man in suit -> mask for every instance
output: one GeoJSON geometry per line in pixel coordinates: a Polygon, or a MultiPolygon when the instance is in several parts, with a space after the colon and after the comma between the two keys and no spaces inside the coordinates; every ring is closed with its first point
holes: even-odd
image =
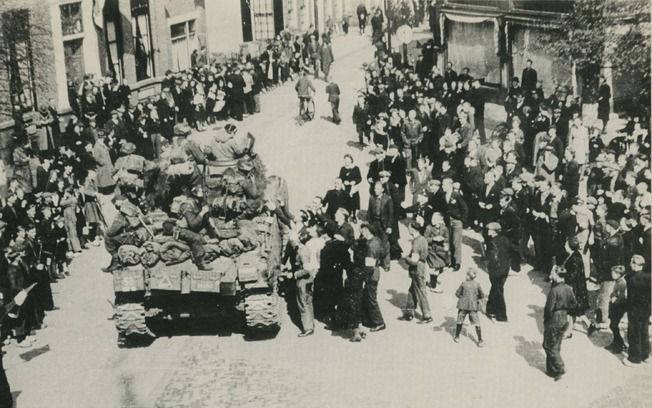
{"type": "Polygon", "coordinates": [[[392,232],[392,227],[394,224],[394,208],[391,197],[385,193],[385,188],[381,182],[375,182],[373,185],[373,195],[369,198],[368,213],[368,222],[380,233],[380,237],[383,243],[383,247],[385,250],[385,256],[383,262],[383,267],[388,271],[390,258],[389,249],[390,245],[389,241],[389,237],[392,232]]]}
{"type": "Polygon", "coordinates": [[[336,211],[340,208],[345,208],[347,201],[347,197],[341,178],[335,178],[334,188],[328,191],[325,196],[323,200],[323,204],[326,208],[325,213],[329,220],[334,220],[335,215],[336,211]]]}
{"type": "Polygon", "coordinates": [[[507,322],[506,306],[504,296],[504,286],[509,272],[510,256],[509,258],[510,244],[508,238],[501,234],[501,225],[495,221],[486,226],[488,240],[486,242],[485,259],[491,284],[486,310],[487,315],[491,318],[499,322],[507,322]]]}
{"type": "Polygon", "coordinates": [[[385,152],[382,148],[378,148],[372,151],[376,159],[370,163],[369,168],[367,175],[367,179],[370,186],[370,193],[373,193],[373,187],[374,183],[380,180],[380,172],[385,170],[389,170],[386,159],[385,152]]]}
{"type": "Polygon", "coordinates": [[[513,201],[514,191],[510,188],[505,188],[501,191],[499,200],[500,210],[499,221],[503,234],[508,240],[510,244],[509,256],[510,262],[510,272],[518,273],[521,269],[520,268],[521,261],[520,252],[521,223],[518,211],[513,201]]]}
{"type": "Polygon", "coordinates": [[[635,366],[642,362],[649,362],[650,348],[649,330],[651,307],[651,283],[649,270],[644,271],[645,259],[640,255],[634,255],[630,262],[631,273],[627,280],[627,311],[628,323],[627,336],[629,345],[628,354],[628,358],[623,360],[623,364],[627,366],[635,366]]]}
{"type": "Polygon", "coordinates": [[[468,215],[468,207],[463,196],[459,192],[454,190],[453,185],[453,180],[450,178],[444,178],[442,182],[442,187],[447,205],[450,233],[451,254],[453,255],[452,264],[455,271],[459,270],[462,258],[462,249],[463,227],[468,215]]]}
{"type": "Polygon", "coordinates": [[[332,110],[332,119],[335,124],[340,124],[341,120],[339,112],[340,96],[340,89],[337,83],[332,80],[326,88],[326,92],[328,96],[328,101],[330,102],[332,110]]]}
{"type": "Polygon", "coordinates": [[[474,118],[475,129],[478,129],[480,136],[481,142],[483,145],[486,141],[485,129],[484,124],[484,120],[485,98],[480,88],[481,86],[479,78],[472,81],[472,87],[469,93],[468,98],[470,102],[474,109],[474,118]]]}
{"type": "Polygon", "coordinates": [[[532,66],[532,60],[528,59],[526,62],[526,67],[523,69],[521,79],[522,88],[527,91],[531,91],[536,89],[536,85],[538,80],[537,72],[532,66]]]}
{"type": "Polygon", "coordinates": [[[609,119],[610,112],[610,108],[611,90],[604,76],[600,76],[599,82],[598,95],[598,119],[602,120],[603,124],[603,133],[606,132],[607,126],[609,119]]]}
{"type": "Polygon", "coordinates": [[[451,83],[457,81],[458,77],[457,73],[453,70],[453,67],[452,62],[449,61],[446,66],[446,68],[444,74],[444,78],[445,82],[448,84],[449,90],[451,87],[451,83]]]}
{"type": "Polygon", "coordinates": [[[367,18],[368,14],[367,10],[364,4],[360,3],[357,8],[356,12],[358,19],[360,34],[361,35],[365,33],[366,23],[367,18]]]}

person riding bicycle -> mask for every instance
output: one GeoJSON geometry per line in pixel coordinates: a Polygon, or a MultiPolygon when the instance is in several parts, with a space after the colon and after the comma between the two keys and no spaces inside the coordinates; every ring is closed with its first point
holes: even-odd
{"type": "Polygon", "coordinates": [[[304,70],[303,75],[297,82],[295,89],[299,98],[300,102],[300,111],[302,114],[307,111],[309,105],[312,101],[312,96],[315,92],[315,88],[311,81],[308,77],[308,72],[304,70]]]}

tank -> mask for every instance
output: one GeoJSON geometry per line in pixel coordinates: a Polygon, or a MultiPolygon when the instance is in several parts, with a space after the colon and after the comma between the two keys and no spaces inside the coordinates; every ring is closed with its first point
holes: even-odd
{"type": "MultiPolygon", "coordinates": [[[[203,203],[211,208],[205,217],[212,230],[211,237],[205,236],[203,263],[213,270],[201,270],[193,259],[187,243],[160,234],[162,221],[174,218],[183,202],[183,197],[175,197],[165,211],[154,211],[148,214],[150,235],[140,246],[124,245],[117,251],[121,266],[113,272],[114,301],[114,320],[119,336],[119,343],[155,338],[161,322],[190,321],[207,318],[218,326],[243,328],[246,335],[272,337],[280,330],[280,300],[278,292],[278,278],[280,274],[283,237],[273,203],[287,206],[288,195],[286,182],[278,176],[266,176],[264,167],[259,157],[251,152],[251,147],[238,154],[237,160],[223,160],[207,154],[206,165],[199,166],[204,194],[203,203]]],[[[174,174],[162,164],[160,177],[151,184],[168,187],[185,179],[174,174]]],[[[220,144],[226,139],[221,135],[220,144]]]]}

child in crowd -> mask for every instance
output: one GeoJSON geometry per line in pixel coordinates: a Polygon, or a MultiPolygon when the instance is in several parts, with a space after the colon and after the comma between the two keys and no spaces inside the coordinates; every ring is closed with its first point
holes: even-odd
{"type": "Polygon", "coordinates": [[[476,280],[477,272],[475,269],[469,269],[466,274],[466,279],[459,287],[455,293],[458,299],[457,307],[458,313],[456,329],[454,339],[455,343],[459,342],[459,337],[467,314],[470,321],[475,327],[477,338],[477,345],[482,348],[485,344],[482,337],[481,328],[478,315],[479,304],[480,300],[484,299],[485,295],[480,285],[476,280]]]}

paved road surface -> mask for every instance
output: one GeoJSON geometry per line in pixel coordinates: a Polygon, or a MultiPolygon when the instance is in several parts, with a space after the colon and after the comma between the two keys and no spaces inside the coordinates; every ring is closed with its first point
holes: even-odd
{"type": "MultiPolygon", "coordinates": [[[[435,324],[424,326],[397,321],[409,284],[407,273],[398,265],[382,276],[379,289],[380,304],[389,328],[383,332],[371,334],[362,344],[350,344],[341,334],[328,332],[319,324],[315,337],[297,339],[298,330],[287,318],[275,341],[245,341],[240,334],[221,336],[204,334],[192,329],[171,338],[159,338],[147,348],[123,349],[116,347],[116,333],[111,318],[112,278],[98,270],[109,258],[102,249],[92,249],[73,263],[73,276],[54,286],[58,310],[47,315],[48,328],[38,333],[36,347],[29,352],[10,346],[4,362],[20,408],[66,408],[297,407],[425,407],[443,404],[453,407],[644,407],[650,399],[651,368],[626,369],[618,358],[601,349],[610,339],[605,332],[590,339],[578,332],[562,346],[569,374],[557,384],[544,375],[545,359],[541,346],[542,334],[541,316],[546,287],[537,275],[507,279],[506,294],[510,324],[500,327],[482,319],[487,346],[479,350],[468,336],[456,345],[451,338],[456,313],[453,292],[463,278],[461,271],[443,277],[444,294],[429,294],[435,324]]],[[[332,74],[343,91],[341,111],[345,122],[338,127],[320,117],[330,115],[323,82],[317,81],[317,120],[298,128],[294,120],[297,108],[293,86],[281,87],[263,96],[263,113],[245,120],[243,127],[257,136],[257,148],[272,172],[288,179],[292,206],[295,210],[331,187],[345,152],[353,153],[364,174],[371,156],[348,143],[357,138],[349,118],[362,77],[361,64],[373,57],[367,40],[351,33],[346,42],[335,40],[336,59],[332,74]]],[[[479,249],[475,234],[468,234],[464,267],[479,262],[479,249]]],[[[488,280],[483,273],[479,280],[488,291],[488,280]]]]}

